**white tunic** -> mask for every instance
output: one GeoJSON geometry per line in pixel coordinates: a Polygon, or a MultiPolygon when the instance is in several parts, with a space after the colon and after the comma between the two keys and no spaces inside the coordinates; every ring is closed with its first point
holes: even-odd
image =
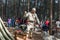
{"type": "Polygon", "coordinates": [[[28,19],[28,20],[33,21],[37,20],[36,21],[38,22],[39,25],[40,22],[38,18],[36,13],[32,14],[33,13],[29,12],[24,16],[29,18],[28,19]]]}
{"type": "Polygon", "coordinates": [[[60,21],[56,21],[56,24],[59,29],[60,27],[60,21]]]}
{"type": "Polygon", "coordinates": [[[27,16],[29,21],[33,21],[33,24],[32,22],[28,22],[27,26],[27,30],[30,30],[30,28],[34,28],[34,21],[36,20],[38,24],[40,23],[36,13],[32,14],[33,13],[29,12],[25,15],[26,18],[27,16]]]}

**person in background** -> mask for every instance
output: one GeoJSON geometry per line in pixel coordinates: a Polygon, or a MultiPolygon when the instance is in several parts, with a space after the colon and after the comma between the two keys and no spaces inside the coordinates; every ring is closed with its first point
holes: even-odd
{"type": "Polygon", "coordinates": [[[46,24],[48,35],[49,33],[50,25],[50,21],[47,19],[45,22],[45,26],[46,24]]]}
{"type": "Polygon", "coordinates": [[[20,24],[21,26],[22,20],[21,18],[20,18],[16,18],[15,22],[15,26],[19,27],[20,24]]]}
{"type": "Polygon", "coordinates": [[[12,23],[12,27],[16,26],[15,25],[15,17],[12,17],[11,22],[12,23]]]}
{"type": "Polygon", "coordinates": [[[48,27],[46,26],[45,21],[42,26],[42,30],[46,32],[48,31],[48,27]]]}
{"type": "Polygon", "coordinates": [[[11,18],[8,18],[8,27],[11,27],[11,18]]]}
{"type": "Polygon", "coordinates": [[[49,20],[46,20],[45,23],[48,28],[50,23],[49,20]]]}
{"type": "Polygon", "coordinates": [[[15,26],[18,27],[19,25],[19,21],[17,17],[15,21],[15,26]]]}
{"type": "Polygon", "coordinates": [[[60,40],[60,20],[58,19],[57,18],[56,25],[56,32],[57,36],[56,34],[57,38],[56,40],[60,40]]]}
{"type": "Polygon", "coordinates": [[[58,19],[57,18],[56,24],[57,28],[60,28],[60,20],[58,19]]]}

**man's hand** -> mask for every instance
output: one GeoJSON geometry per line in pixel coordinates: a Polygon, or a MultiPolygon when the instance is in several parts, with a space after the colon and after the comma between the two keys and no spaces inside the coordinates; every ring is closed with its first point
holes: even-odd
{"type": "Polygon", "coordinates": [[[24,15],[26,15],[27,11],[26,12],[25,10],[24,15]]]}

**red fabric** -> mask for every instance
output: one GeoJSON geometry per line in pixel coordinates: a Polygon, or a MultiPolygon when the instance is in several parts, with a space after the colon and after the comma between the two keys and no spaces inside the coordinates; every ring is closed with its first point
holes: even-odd
{"type": "Polygon", "coordinates": [[[49,21],[48,20],[44,23],[48,26],[49,25],[49,21]]]}
{"type": "Polygon", "coordinates": [[[22,31],[20,30],[16,30],[17,33],[20,33],[22,31]]]}
{"type": "Polygon", "coordinates": [[[16,22],[19,23],[22,21],[17,19],[16,22]]]}
{"type": "Polygon", "coordinates": [[[26,19],[26,24],[28,24],[28,21],[26,19]]]}

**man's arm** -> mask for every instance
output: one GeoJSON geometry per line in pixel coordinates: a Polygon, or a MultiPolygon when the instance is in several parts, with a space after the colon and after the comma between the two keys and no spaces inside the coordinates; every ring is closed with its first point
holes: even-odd
{"type": "Polygon", "coordinates": [[[25,13],[24,16],[24,17],[28,17],[29,15],[29,13],[25,13]]]}
{"type": "Polygon", "coordinates": [[[36,20],[38,23],[39,25],[40,23],[40,22],[38,18],[37,14],[35,14],[36,20]]]}

